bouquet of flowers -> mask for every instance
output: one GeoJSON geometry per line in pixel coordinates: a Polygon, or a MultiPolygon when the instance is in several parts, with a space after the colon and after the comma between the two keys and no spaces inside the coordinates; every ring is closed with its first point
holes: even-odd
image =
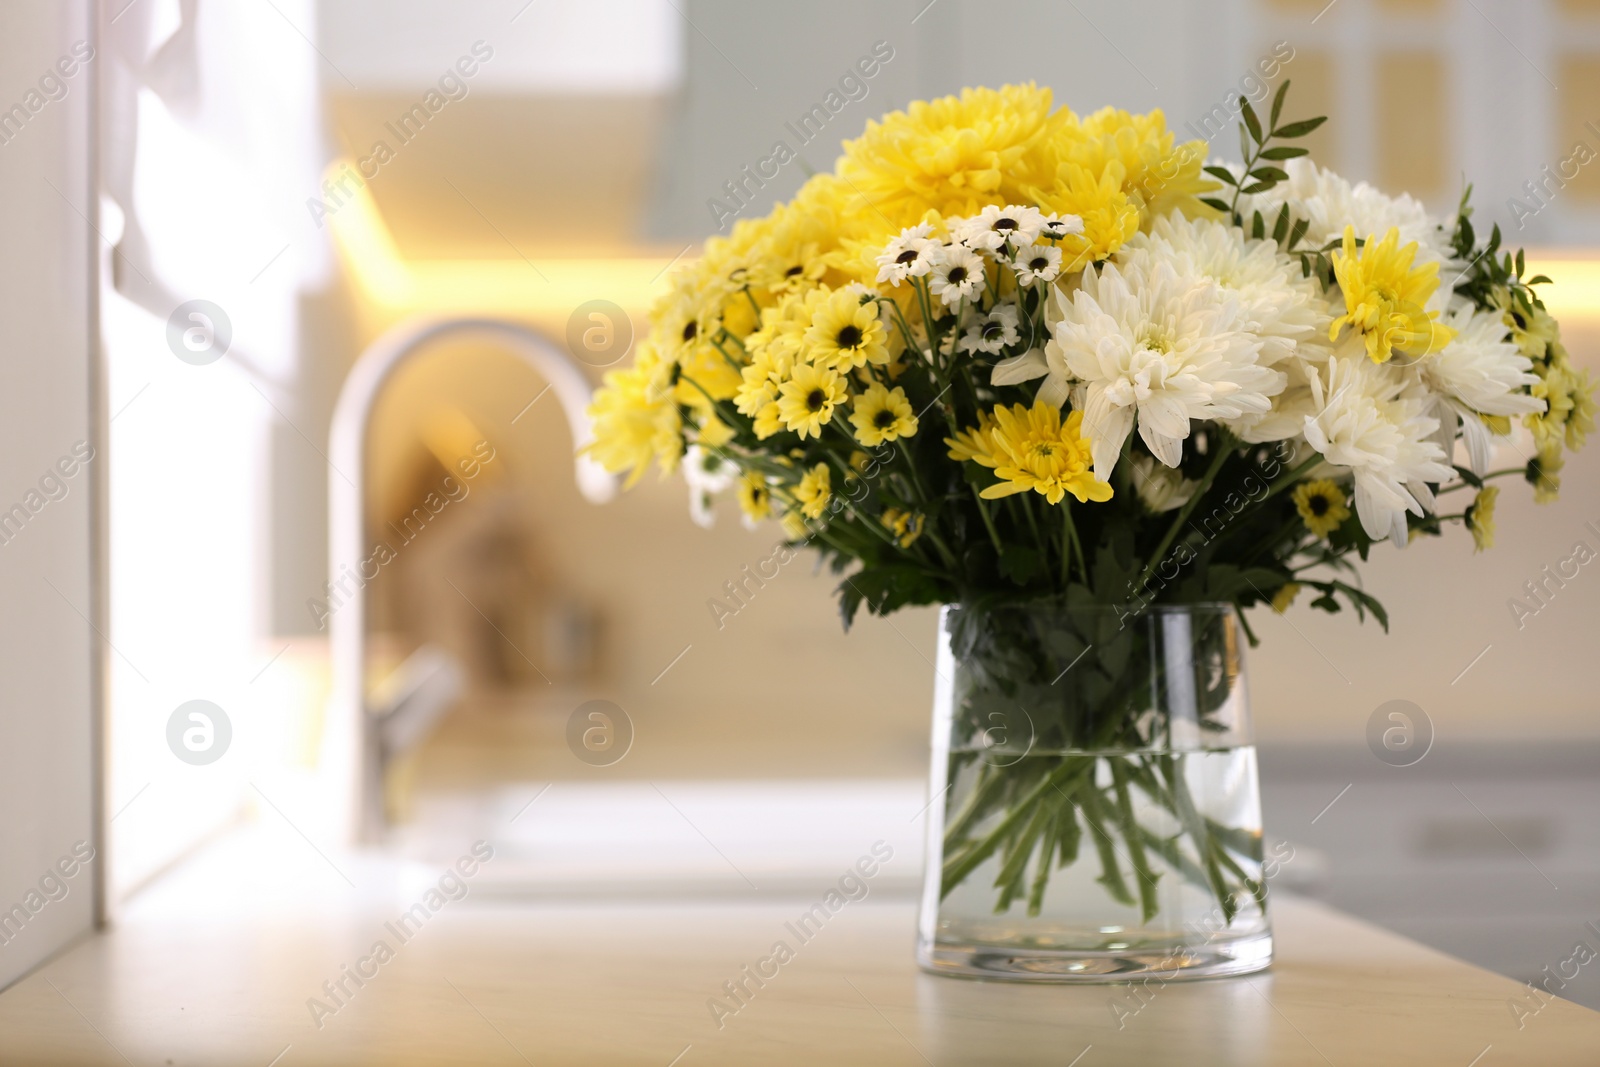
{"type": "Polygon", "coordinates": [[[1227,906],[1240,889],[1259,895],[1260,837],[1196,817],[1175,771],[1152,756],[1088,774],[1065,753],[1148,744],[1149,688],[1127,677],[1113,633],[1152,606],[1227,603],[1254,644],[1243,609],[1264,603],[1281,612],[1304,590],[1316,609],[1387,619],[1383,606],[1361,588],[1353,558],[1462,525],[1480,550],[1492,546],[1498,479],[1521,475],[1541,502],[1556,498],[1564,452],[1581,446],[1594,421],[1594,382],[1571,363],[1522,257],[1474,228],[1466,194],[1452,219],[1320,168],[1297,142],[1325,120],[1285,120],[1286,81],[1260,110],[1242,104],[1238,162],[1207,165],[1207,142],[1176,143],[1159,110],[1140,116],[1109,108],[1081,118],[1031,84],[967,91],[889,114],[845,146],[833,172],[811,176],[793,200],[707,241],[701,258],[675,274],[630,367],[609,374],[593,405],[594,455],[614,472],[685,468],[697,513],[730,487],[749,522],[775,518],[790,541],[814,547],[843,578],[838,593],[843,620],[920,604],[955,605],[954,639],[980,668],[958,698],[978,736],[988,703],[1027,703],[1041,760],[987,761],[945,824],[945,894],[987,862],[1002,911],[1023,900],[1036,911],[1053,855],[1075,857],[1081,821],[1101,849],[1107,891],[1134,902],[1117,868],[1160,856],[1227,906]],[[1041,600],[1104,608],[1113,624],[1105,634],[1034,635],[1008,610],[1041,600]],[[1180,833],[1167,837],[1125,817],[1130,786],[1171,813],[1180,833]],[[1072,686],[1046,685],[1067,656],[1097,644],[1072,686]],[[1495,470],[1496,451],[1521,454],[1515,464],[1495,470]]]}

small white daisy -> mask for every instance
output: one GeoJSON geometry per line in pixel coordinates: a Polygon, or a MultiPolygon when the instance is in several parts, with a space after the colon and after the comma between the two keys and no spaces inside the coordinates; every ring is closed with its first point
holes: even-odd
{"type": "Polygon", "coordinates": [[[1038,282],[1052,282],[1059,275],[1062,254],[1059,247],[1046,244],[1034,244],[1017,250],[1013,265],[1019,285],[1029,285],[1038,282]]]}
{"type": "Polygon", "coordinates": [[[1009,239],[1013,246],[1030,244],[1038,238],[1046,223],[1046,218],[1037,208],[1015,205],[1008,205],[1004,207],[992,206],[986,207],[976,216],[951,221],[951,229],[954,237],[971,248],[992,251],[998,249],[1009,239]]]}
{"type": "Polygon", "coordinates": [[[1018,311],[1014,304],[1002,303],[977,318],[958,343],[958,348],[963,352],[997,354],[1018,340],[1018,311]]]}
{"type": "Polygon", "coordinates": [[[1059,240],[1066,236],[1082,234],[1084,230],[1084,223],[1080,216],[1070,214],[1062,215],[1050,214],[1044,216],[1044,223],[1041,232],[1043,238],[1049,240],[1059,240]]]}
{"type": "Polygon", "coordinates": [[[703,528],[712,529],[715,520],[714,498],[728,488],[739,475],[739,468],[724,458],[721,452],[708,451],[692,444],[686,451],[683,462],[683,470],[688,487],[691,520],[703,528]]]}
{"type": "Polygon", "coordinates": [[[984,290],[986,280],[984,259],[969,247],[958,244],[943,247],[930,275],[931,292],[941,299],[946,306],[954,306],[963,299],[975,297],[984,290]]]}
{"type": "Polygon", "coordinates": [[[924,223],[904,230],[889,242],[884,252],[875,258],[878,266],[877,282],[897,286],[908,277],[923,277],[929,273],[938,258],[941,242],[930,237],[932,225],[924,223]]]}

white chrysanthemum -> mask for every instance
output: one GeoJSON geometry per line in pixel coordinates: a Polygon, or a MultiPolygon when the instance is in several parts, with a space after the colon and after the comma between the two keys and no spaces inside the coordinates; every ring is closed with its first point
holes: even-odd
{"type": "Polygon", "coordinates": [[[1161,514],[1181,507],[1191,499],[1200,485],[1197,481],[1185,479],[1179,471],[1160,464],[1151,457],[1139,453],[1131,457],[1133,479],[1140,502],[1153,514],[1161,514]]]}
{"type": "Polygon", "coordinates": [[[1308,220],[1308,229],[1297,248],[1320,248],[1341,240],[1346,224],[1353,226],[1360,237],[1376,235],[1380,238],[1392,228],[1399,229],[1401,243],[1418,243],[1417,265],[1451,260],[1450,235],[1430,217],[1421,202],[1406,194],[1392,197],[1363,182],[1353,184],[1331,170],[1320,168],[1304,156],[1286,162],[1283,167],[1289,178],[1271,189],[1241,200],[1241,215],[1247,219],[1258,209],[1270,228],[1282,205],[1288,202],[1292,218],[1308,220]]]}
{"type": "Polygon", "coordinates": [[[884,252],[875,258],[878,269],[876,281],[897,286],[907,278],[926,276],[939,259],[943,243],[930,236],[933,227],[926,222],[906,229],[889,241],[884,252]]]}
{"type": "Polygon", "coordinates": [[[1229,428],[1243,440],[1252,443],[1267,443],[1295,438],[1302,434],[1306,417],[1316,413],[1310,379],[1312,363],[1306,360],[1305,353],[1318,353],[1324,362],[1329,354],[1327,349],[1309,345],[1301,348],[1297,355],[1279,364],[1276,368],[1286,375],[1286,383],[1282,391],[1272,397],[1271,409],[1262,415],[1248,415],[1234,422],[1229,428]]]}
{"type": "Polygon", "coordinates": [[[1454,473],[1435,438],[1439,420],[1427,413],[1430,402],[1419,390],[1408,390],[1405,374],[1398,368],[1373,363],[1358,352],[1331,357],[1324,368],[1311,368],[1310,382],[1316,414],[1304,418],[1304,437],[1328,462],[1352,472],[1356,507],[1363,528],[1374,541],[1389,537],[1402,548],[1408,541],[1406,513],[1424,515],[1433,508],[1434,498],[1427,484],[1446,481],[1454,473]]]}
{"type": "Polygon", "coordinates": [[[1270,411],[1271,399],[1285,385],[1285,374],[1260,364],[1261,340],[1251,331],[1238,299],[1211,281],[1181,274],[1174,264],[1139,249],[1120,264],[1085,270],[1080,287],[1070,296],[1056,289],[1047,313],[1052,335],[1046,346],[1046,378],[1038,397],[1059,405],[1070,396],[1084,414],[1084,430],[1091,439],[1096,478],[1106,480],[1134,423],[1151,452],[1167,466],[1177,467],[1193,420],[1217,419],[1226,423],[1270,411]]]}
{"type": "Polygon", "coordinates": [[[1487,474],[1492,454],[1491,433],[1479,414],[1495,416],[1518,416],[1544,411],[1546,401],[1528,394],[1524,388],[1538,383],[1530,362],[1507,337],[1507,328],[1499,313],[1478,311],[1466,301],[1442,320],[1455,331],[1455,337],[1439,352],[1414,364],[1414,371],[1437,400],[1433,414],[1441,421],[1438,439],[1448,454],[1459,426],[1473,471],[1487,474]]]}
{"type": "Polygon", "coordinates": [[[712,529],[715,519],[713,504],[715,496],[726,490],[740,474],[739,468],[717,454],[703,449],[698,445],[690,445],[684,456],[682,468],[689,491],[690,514],[693,521],[703,528],[712,529]]]}
{"type": "Polygon", "coordinates": [[[1295,353],[1300,343],[1325,338],[1332,316],[1315,280],[1305,277],[1298,260],[1282,252],[1275,241],[1248,239],[1242,229],[1209,219],[1187,219],[1177,212],[1156,219],[1149,234],[1136,234],[1117,257],[1123,262],[1138,249],[1148,249],[1156,258],[1172,260],[1181,272],[1208,278],[1237,296],[1252,330],[1262,337],[1261,363],[1272,367],[1295,353]]]}

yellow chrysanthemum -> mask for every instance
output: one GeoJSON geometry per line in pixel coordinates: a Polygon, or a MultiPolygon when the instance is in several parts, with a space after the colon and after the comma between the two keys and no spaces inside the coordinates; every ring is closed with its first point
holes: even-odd
{"type": "Polygon", "coordinates": [[[852,290],[844,289],[830,295],[815,312],[804,337],[807,354],[817,364],[842,371],[860,367],[868,363],[881,365],[889,361],[885,329],[880,318],[877,304],[871,300],[863,304],[859,295],[852,290]]]}
{"type": "Polygon", "coordinates": [[[1299,514],[1308,530],[1317,537],[1326,538],[1350,516],[1345,495],[1339,486],[1331,480],[1319,479],[1300,483],[1293,492],[1293,499],[1299,514]]]}
{"type": "Polygon", "coordinates": [[[1139,208],[1123,188],[1123,174],[1120,163],[1112,163],[1099,175],[1085,167],[1075,164],[1066,164],[1059,183],[1046,198],[1047,207],[1059,213],[1077,215],[1083,220],[1083,233],[1066,235],[1058,244],[1062,251],[1061,274],[1067,274],[1081,270],[1090,263],[1104,260],[1120,248],[1139,231],[1141,219],[1139,208]]]}
{"type": "Polygon", "coordinates": [[[891,112],[880,121],[869,121],[862,137],[846,142],[836,173],[869,204],[857,212],[858,223],[885,236],[922,221],[930,210],[944,216],[972,215],[989,205],[1026,202],[1023,191],[1043,177],[1041,150],[1053,133],[1050,91],[1031,84],[965,89],[960,95],[912,103],[907,110],[891,112]]]}
{"type": "Polygon", "coordinates": [[[949,446],[948,457],[961,462],[971,461],[990,468],[996,467],[999,461],[995,454],[995,446],[992,435],[995,424],[993,417],[987,412],[979,411],[979,424],[975,429],[955,431],[955,436],[945,438],[944,442],[949,446]]]}
{"type": "Polygon", "coordinates": [[[983,498],[993,499],[1031,490],[1039,492],[1055,505],[1069,492],[1080,501],[1105,501],[1112,497],[1112,486],[1093,477],[1089,440],[1081,434],[1082,411],[1072,411],[1064,424],[1055,405],[1038,401],[1030,410],[1019,404],[994,409],[995,426],[990,434],[997,462],[995,473],[1003,481],[982,491],[983,498]]]}
{"type": "Polygon", "coordinates": [[[1175,145],[1175,136],[1165,125],[1164,114],[1159,108],[1143,115],[1106,107],[1080,121],[1063,125],[1064,159],[1088,169],[1092,174],[1105,175],[1113,162],[1121,175],[1121,187],[1141,210],[1143,225],[1176,209],[1189,216],[1212,213],[1198,198],[1220,188],[1219,183],[1206,177],[1202,171],[1207,152],[1203,139],[1175,145]]]}
{"type": "Polygon", "coordinates": [[[737,488],[737,500],[742,511],[750,520],[759,521],[769,518],[772,513],[772,500],[771,491],[764,475],[757,472],[746,472],[740,479],[737,488]]]}
{"type": "Polygon", "coordinates": [[[1300,583],[1285,582],[1274,594],[1271,600],[1271,607],[1277,614],[1283,614],[1291,606],[1301,589],[1300,583]]]}
{"type": "Polygon", "coordinates": [[[1465,522],[1474,539],[1475,552],[1490,549],[1494,546],[1495,524],[1495,507],[1500,488],[1493,486],[1484,486],[1477,493],[1473,502],[1465,511],[1465,522]]]}
{"type": "Polygon", "coordinates": [[[854,427],[856,439],[864,446],[872,447],[916,434],[918,420],[903,390],[898,387],[889,389],[875,382],[854,399],[850,421],[854,427]]]}
{"type": "Polygon", "coordinates": [[[1332,253],[1333,267],[1345,300],[1346,312],[1331,323],[1328,339],[1335,340],[1346,325],[1362,334],[1368,356],[1376,363],[1386,363],[1395,351],[1417,358],[1438,351],[1454,337],[1455,331],[1437,321],[1439,312],[1424,308],[1439,286],[1437,262],[1414,268],[1413,263],[1418,247],[1416,241],[1400,247],[1398,228],[1391,228],[1380,241],[1371,235],[1358,251],[1353,226],[1346,225],[1342,248],[1332,253]]]}
{"type": "Polygon", "coordinates": [[[897,508],[888,508],[882,514],[880,521],[883,525],[895,538],[898,545],[903,548],[907,548],[919,538],[923,530],[924,517],[921,513],[910,512],[897,508]]]}
{"type": "Polygon", "coordinates": [[[647,343],[641,346],[634,366],[607,373],[588,410],[596,439],[585,450],[610,472],[632,471],[626,484],[633,486],[653,458],[666,474],[675,468],[683,450],[681,419],[676,406],[669,398],[670,368],[647,343]]]}
{"type": "Polygon", "coordinates": [[[793,370],[792,375],[779,389],[778,414],[786,428],[797,433],[802,439],[820,436],[822,427],[832,420],[835,407],[847,400],[848,392],[844,378],[831,369],[810,364],[799,364],[793,370]]]}
{"type": "Polygon", "coordinates": [[[831,498],[831,480],[830,469],[826,463],[818,463],[804,475],[793,491],[794,498],[805,517],[812,519],[821,518],[831,498]]]}

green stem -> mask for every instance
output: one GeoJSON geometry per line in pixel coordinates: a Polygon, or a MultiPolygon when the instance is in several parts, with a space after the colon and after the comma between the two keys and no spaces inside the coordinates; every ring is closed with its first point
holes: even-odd
{"type": "Polygon", "coordinates": [[[971,489],[982,519],[997,553],[1004,553],[1004,548],[991,515],[988,509],[987,504],[976,485],[972,485],[971,489]]]}
{"type": "Polygon", "coordinates": [[[1063,517],[1060,548],[1060,577],[1063,593],[1070,584],[1070,564],[1072,556],[1071,548],[1072,542],[1072,523],[1070,506],[1064,499],[1060,506],[1063,517]]]}
{"type": "Polygon", "coordinates": [[[1212,443],[1216,450],[1211,462],[1191,497],[1182,507],[1142,571],[1137,586],[1143,586],[1158,565],[1185,522],[1212,484],[1224,463],[1232,451],[1233,437],[1227,430],[1218,428],[1217,440],[1212,443]]]}
{"type": "MultiPolygon", "coordinates": [[[[1486,483],[1493,479],[1516,475],[1525,475],[1525,468],[1519,467],[1492,472],[1481,477],[1480,481],[1486,483]]],[[[1438,496],[1453,492],[1465,488],[1478,488],[1465,481],[1462,481],[1440,490],[1434,495],[1438,496]]]]}
{"type": "Polygon", "coordinates": [[[1146,857],[1128,790],[1128,771],[1121,757],[1108,757],[1117,799],[1117,810],[1124,840],[1138,881],[1142,921],[1147,924],[1158,912],[1159,904],[1156,892],[1157,875],[1151,870],[1146,857]]]}
{"type": "Polygon", "coordinates": [[[991,856],[1003,839],[1013,833],[1024,818],[1030,816],[1032,808],[1049,789],[1060,789],[1068,799],[1082,782],[1073,780],[1074,776],[1081,777],[1086,770],[1092,770],[1094,757],[1068,759],[1045,775],[1041,780],[1013,805],[993,831],[956,855],[946,859],[942,873],[941,895],[947,894],[963,881],[969,874],[991,856]],[[1061,788],[1071,782],[1071,788],[1061,788]]]}
{"type": "Polygon", "coordinates": [[[1273,484],[1257,504],[1263,503],[1300,481],[1306,473],[1324,460],[1320,454],[1315,454],[1310,458],[1273,484]]]}
{"type": "Polygon", "coordinates": [[[1112,898],[1131,907],[1136,903],[1123,878],[1114,847],[1114,840],[1103,824],[1112,817],[1107,805],[1097,788],[1091,787],[1081,792],[1083,813],[1090,828],[1102,867],[1102,876],[1098,879],[1112,898]]]}

